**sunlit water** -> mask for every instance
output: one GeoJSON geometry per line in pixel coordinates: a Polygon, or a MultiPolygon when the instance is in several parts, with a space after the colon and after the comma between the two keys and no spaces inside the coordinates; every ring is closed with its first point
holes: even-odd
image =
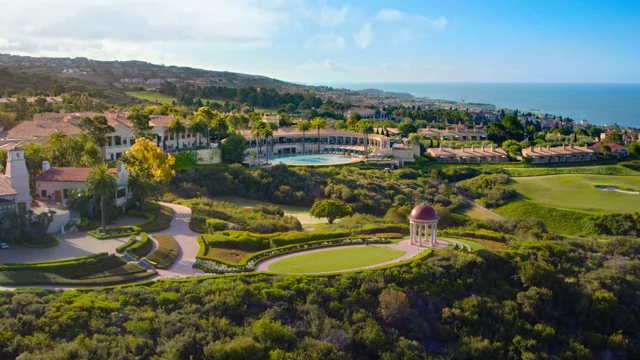
{"type": "Polygon", "coordinates": [[[320,154],[312,154],[308,155],[289,155],[277,156],[270,161],[275,164],[283,163],[289,165],[328,165],[345,163],[350,162],[355,159],[352,157],[340,155],[320,154]]]}

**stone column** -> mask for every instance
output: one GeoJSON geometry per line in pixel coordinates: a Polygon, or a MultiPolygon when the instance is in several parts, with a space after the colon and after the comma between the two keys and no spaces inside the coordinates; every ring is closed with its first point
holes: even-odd
{"type": "Polygon", "coordinates": [[[435,246],[436,242],[437,233],[435,232],[437,231],[435,226],[437,225],[435,224],[433,225],[432,226],[431,241],[432,247],[435,246]]]}
{"type": "Polygon", "coordinates": [[[413,222],[410,222],[410,244],[413,244],[414,240],[414,226],[413,222]]]}
{"type": "Polygon", "coordinates": [[[418,244],[421,248],[422,247],[422,224],[418,225],[418,244]]]}

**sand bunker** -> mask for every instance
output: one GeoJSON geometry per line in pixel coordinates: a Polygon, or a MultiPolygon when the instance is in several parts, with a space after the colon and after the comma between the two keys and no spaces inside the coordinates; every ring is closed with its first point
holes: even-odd
{"type": "Polygon", "coordinates": [[[605,191],[614,191],[623,193],[627,194],[640,195],[640,191],[624,190],[617,188],[619,187],[613,186],[596,186],[594,187],[598,190],[605,191]]]}

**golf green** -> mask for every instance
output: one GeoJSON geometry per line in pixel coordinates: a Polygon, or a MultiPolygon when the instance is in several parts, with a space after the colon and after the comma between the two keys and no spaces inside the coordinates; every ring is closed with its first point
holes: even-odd
{"type": "Polygon", "coordinates": [[[269,266],[269,271],[287,273],[309,273],[328,272],[352,269],[383,263],[397,258],[405,254],[405,251],[394,249],[387,246],[359,246],[353,247],[316,251],[285,258],[274,263],[269,266]]]}
{"type": "Polygon", "coordinates": [[[541,176],[512,178],[514,188],[527,199],[540,204],[554,207],[560,209],[572,210],[596,214],[613,212],[618,213],[640,211],[640,195],[609,191],[597,190],[596,185],[613,186],[624,189],[640,190],[640,177],[636,176],[579,175],[552,175],[550,176],[541,176]]]}

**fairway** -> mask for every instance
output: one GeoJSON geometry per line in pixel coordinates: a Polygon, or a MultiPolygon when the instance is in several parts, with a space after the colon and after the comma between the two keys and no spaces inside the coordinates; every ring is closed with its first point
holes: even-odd
{"type": "Polygon", "coordinates": [[[595,189],[595,185],[615,186],[621,189],[629,189],[640,190],[640,177],[634,176],[579,175],[553,175],[551,176],[543,176],[512,178],[514,188],[528,199],[539,204],[550,206],[560,209],[579,211],[593,214],[635,212],[640,210],[640,195],[628,194],[612,191],[603,191],[595,189]]]}
{"type": "Polygon", "coordinates": [[[269,266],[269,271],[288,273],[309,273],[328,272],[359,268],[386,262],[397,258],[405,254],[405,251],[394,249],[387,246],[359,246],[355,247],[317,251],[285,258],[274,263],[269,266]]]}
{"type": "Polygon", "coordinates": [[[266,202],[230,196],[223,197],[214,197],[213,200],[217,201],[230,203],[238,207],[249,208],[259,204],[266,205],[274,205],[280,207],[284,211],[286,215],[291,215],[297,218],[303,226],[321,224],[326,222],[325,220],[312,217],[309,213],[310,208],[301,206],[278,205],[266,202]]]}
{"type": "Polygon", "coordinates": [[[150,91],[137,91],[135,92],[124,92],[128,95],[136,98],[153,102],[157,102],[163,104],[171,104],[177,98],[150,91]]]}

